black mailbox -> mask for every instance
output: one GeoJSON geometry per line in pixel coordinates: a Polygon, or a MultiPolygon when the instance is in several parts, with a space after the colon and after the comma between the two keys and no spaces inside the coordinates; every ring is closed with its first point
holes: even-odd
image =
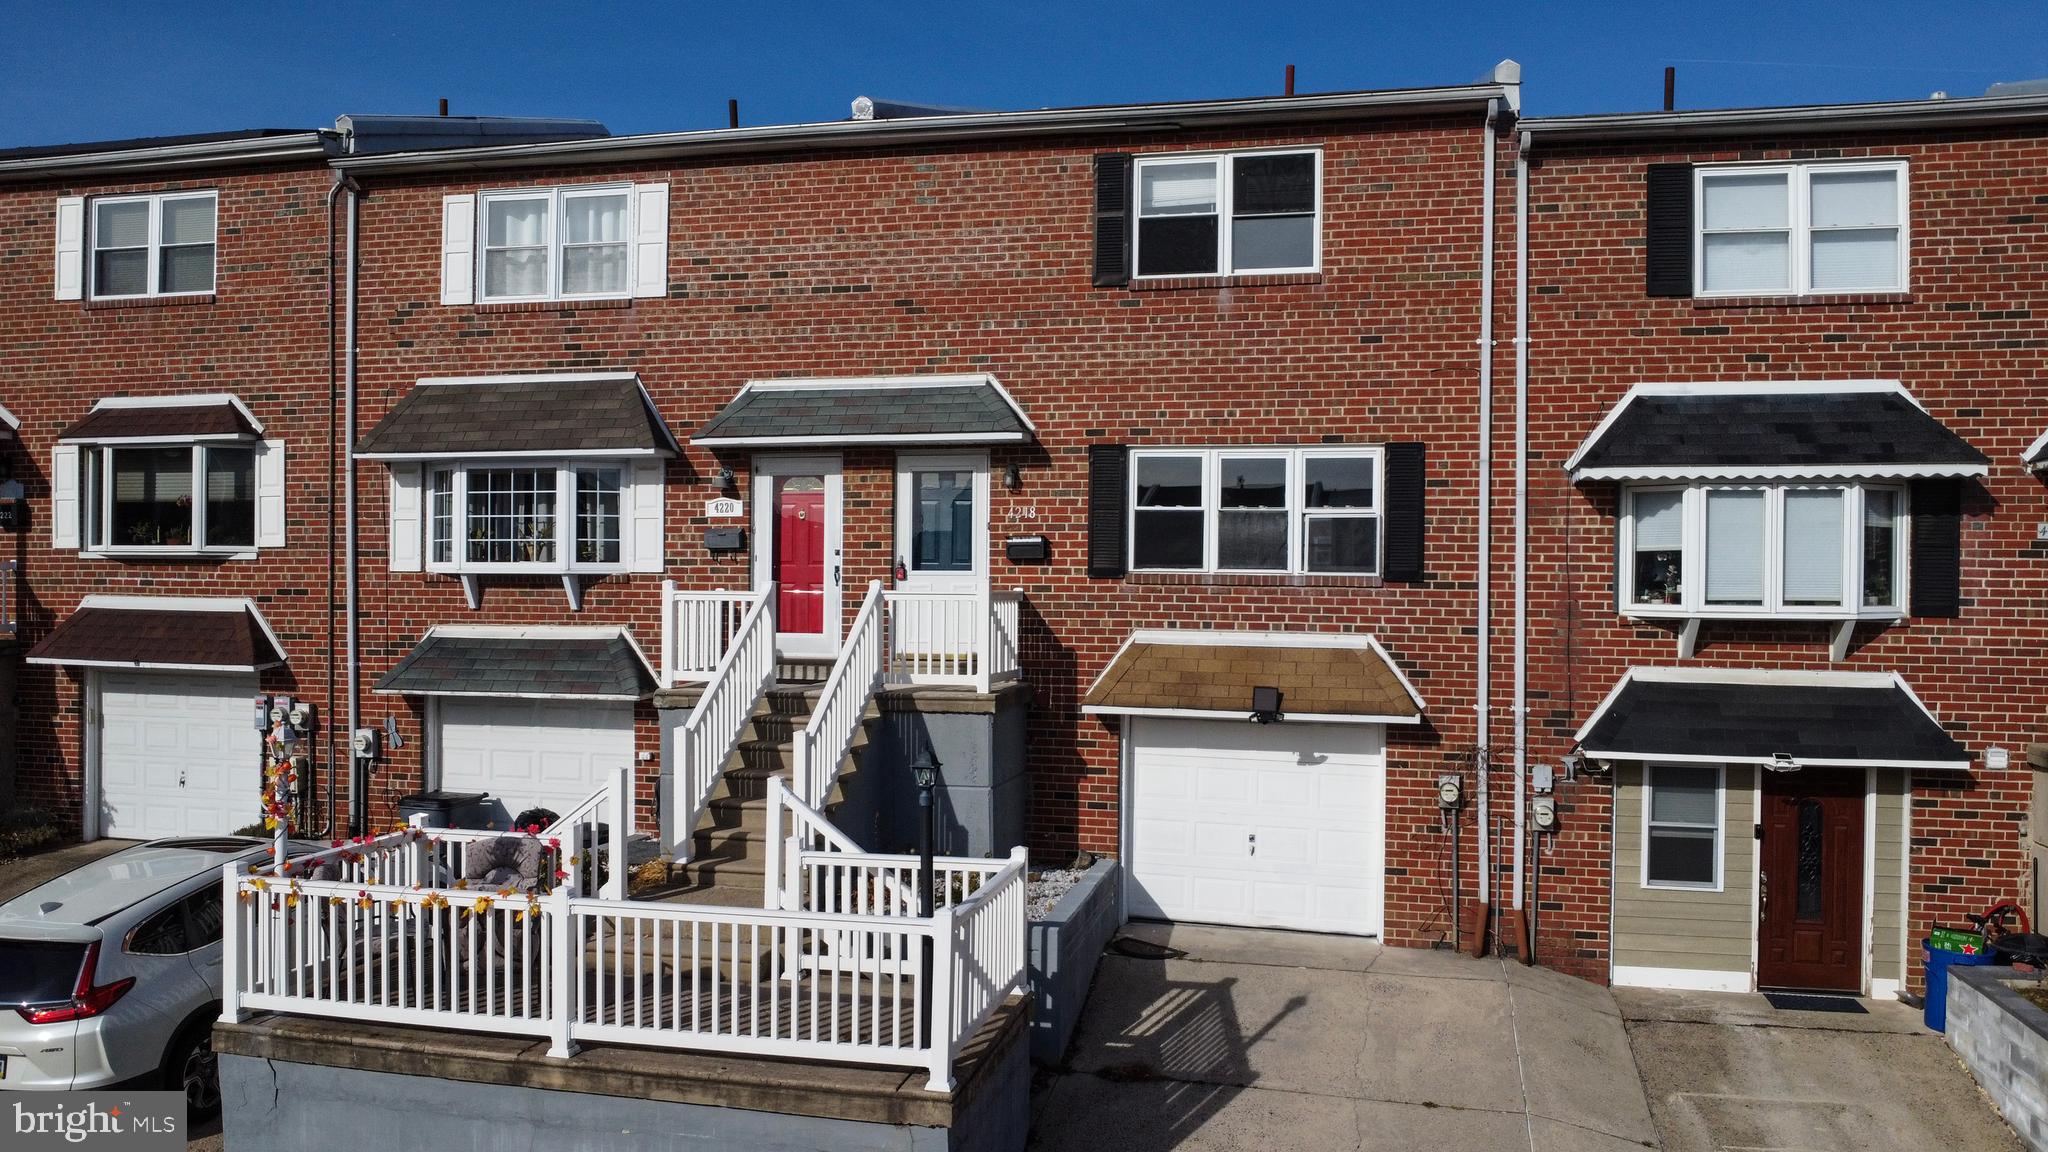
{"type": "Polygon", "coordinates": [[[20,530],[28,527],[28,507],[25,499],[0,499],[0,530],[20,530]]]}
{"type": "Polygon", "coordinates": [[[1007,559],[1013,562],[1045,562],[1049,557],[1049,544],[1047,538],[1042,535],[1006,537],[1005,552],[1007,559]]]}
{"type": "Polygon", "coordinates": [[[705,531],[705,545],[708,550],[715,553],[737,552],[746,550],[746,530],[741,527],[708,527],[705,531]]]}

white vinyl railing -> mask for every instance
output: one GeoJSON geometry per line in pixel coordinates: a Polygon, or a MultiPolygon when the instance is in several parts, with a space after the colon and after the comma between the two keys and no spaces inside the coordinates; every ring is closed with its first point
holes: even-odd
{"type": "Polygon", "coordinates": [[[889,684],[960,684],[988,692],[992,684],[1019,675],[1019,633],[1022,591],[993,592],[985,583],[974,591],[946,593],[893,590],[884,594],[888,643],[886,669],[889,684]]]}
{"type": "Polygon", "coordinates": [[[765,852],[763,907],[769,909],[796,910],[798,905],[796,894],[799,876],[795,863],[801,853],[815,852],[851,854],[861,852],[856,843],[833,825],[820,811],[795,797],[780,777],[770,776],[766,783],[765,852]],[[786,832],[784,818],[789,817],[786,832]]]}
{"type": "Polygon", "coordinates": [[[740,632],[746,614],[758,597],[751,591],[680,591],[673,580],[664,582],[662,637],[662,683],[669,688],[680,682],[711,679],[740,632]]]}
{"type": "Polygon", "coordinates": [[[775,584],[770,583],[757,597],[740,622],[737,631],[693,709],[674,735],[672,852],[679,861],[687,861],[692,835],[699,817],[763,694],[776,677],[775,584]]]}
{"type": "MultiPolygon", "coordinates": [[[[790,910],[858,915],[917,916],[920,860],[916,855],[892,855],[827,851],[803,851],[795,854],[796,900],[790,910]]],[[[933,862],[933,893],[935,909],[961,905],[981,892],[1012,864],[1024,859],[1024,849],[1018,847],[1009,859],[936,857],[933,862]]]]}
{"type": "Polygon", "coordinates": [[[825,804],[841,763],[863,721],[868,704],[882,680],[884,649],[881,606],[884,595],[880,580],[871,581],[853,624],[804,727],[792,734],[793,791],[798,799],[816,808],[825,804]]]}
{"type": "MultiPolygon", "coordinates": [[[[596,891],[601,898],[620,899],[627,891],[627,840],[635,831],[635,808],[629,768],[621,766],[609,770],[602,786],[539,833],[543,837],[569,842],[570,828],[575,829],[574,844],[591,846],[587,867],[591,879],[599,879],[597,861],[601,844],[607,864],[599,883],[579,877],[579,891],[596,891]]],[[[577,869],[585,867],[581,853],[571,852],[578,857],[577,869]]],[[[489,838],[472,834],[466,839],[489,838]]],[[[466,873],[458,869],[453,874],[460,877],[466,873]]]]}
{"type": "Polygon", "coordinates": [[[11,559],[0,562],[0,634],[11,636],[17,634],[18,626],[16,580],[19,562],[11,559]]]}
{"type": "Polygon", "coordinates": [[[951,1091],[954,1057],[998,1004],[1025,985],[1024,857],[1021,850],[968,896],[929,917],[733,909],[576,897],[566,883],[547,895],[371,885],[254,875],[246,864],[224,868],[223,1019],[233,1024],[252,1010],[549,1038],[551,1056],[568,1057],[579,1043],[598,1042],[926,1069],[933,1091],[951,1091]]]}

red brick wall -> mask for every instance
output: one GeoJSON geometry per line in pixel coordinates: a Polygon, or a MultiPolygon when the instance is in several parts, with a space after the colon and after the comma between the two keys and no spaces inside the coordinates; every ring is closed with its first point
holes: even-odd
{"type": "MultiPolygon", "coordinates": [[[[46,636],[88,594],[252,597],[287,650],[289,666],[264,675],[263,689],[314,701],[321,730],[311,802],[324,818],[325,731],[340,713],[327,697],[329,628],[341,629],[338,591],[329,612],[329,452],[326,195],[331,175],[316,166],[215,172],[176,181],[90,181],[0,185],[0,399],[21,421],[18,439],[0,448],[32,507],[30,529],[0,540],[0,554],[21,562],[20,636],[24,649],[46,636]],[[266,437],[286,442],[287,545],[252,560],[92,561],[51,547],[49,472],[55,437],[105,396],[205,393],[235,393],[264,426],[266,437]],[[110,306],[53,299],[56,198],[176,189],[218,189],[217,290],[211,297],[110,306]]],[[[83,778],[80,747],[82,678],[70,670],[30,664],[20,670],[18,768],[21,802],[49,807],[74,822],[81,818],[83,778]]]]}
{"type": "MultiPolygon", "coordinates": [[[[1693,665],[1899,672],[1979,763],[1971,772],[1916,776],[1911,811],[1909,942],[1935,921],[1954,922],[1997,897],[2018,897],[2027,881],[2021,848],[2029,786],[2023,749],[2047,733],[2048,547],[2035,541],[2035,523],[2048,520],[2048,489],[2018,463],[2018,454],[2048,423],[2048,347],[2036,309],[2048,285],[2048,222],[2033,174],[2048,162],[2048,139],[1962,134],[1775,141],[1767,146],[1539,148],[1531,179],[1531,617],[1531,756],[1552,761],[1628,666],[1678,664],[1672,626],[1624,620],[1613,603],[1614,485],[1573,486],[1560,465],[1631,384],[1651,381],[1897,379],[1937,418],[1992,458],[1982,493],[1964,499],[1962,617],[1859,628],[1848,660],[1831,665],[1822,625],[1707,624],[1693,665]],[[1648,163],[1831,157],[1906,157],[1911,163],[1911,284],[1907,296],[1794,304],[1646,298],[1643,287],[1644,176],[1648,163]],[[1984,772],[1980,756],[1991,745],[2013,752],[2011,771],[1984,772]]],[[[1554,860],[1567,875],[1545,877],[1547,906],[1554,881],[1562,908],[1544,913],[1545,945],[1589,949],[1606,934],[1607,788],[1588,783],[1571,796],[1554,860]]]]}
{"type": "MultiPolygon", "coordinates": [[[[1478,118],[1338,126],[1312,134],[1083,140],[521,173],[496,180],[370,179],[363,209],[362,426],[367,429],[421,376],[632,368],[684,440],[752,378],[993,372],[1041,429],[1037,444],[993,452],[994,477],[1016,462],[1022,487],[992,486],[992,535],[1040,531],[1052,540],[1052,563],[1018,566],[992,551],[994,581],[1027,592],[1026,671],[1033,688],[1031,846],[1045,859],[1118,850],[1116,731],[1078,712],[1078,698],[1132,628],[1161,626],[1371,631],[1386,644],[1428,702],[1430,724],[1390,733],[1388,930],[1392,939],[1415,943],[1448,931],[1447,840],[1439,829],[1431,782],[1473,745],[1472,623],[1482,127],[1478,118]],[[1414,439],[1429,444],[1429,580],[1419,586],[1338,581],[1314,587],[1095,581],[1085,577],[1086,445],[1376,442],[1414,439]],[[1299,143],[1325,146],[1324,273],[1223,287],[1140,290],[1091,288],[1092,154],[1113,149],[1158,151],[1299,143]],[[603,179],[671,183],[669,298],[601,308],[445,307],[439,304],[440,199],[448,191],[603,179]]],[[[482,611],[470,612],[454,579],[386,570],[384,469],[364,468],[365,680],[374,680],[437,622],[625,622],[651,655],[658,647],[659,576],[609,577],[590,586],[582,614],[570,614],[557,582],[488,583],[482,611]]],[[[748,455],[691,449],[669,469],[667,576],[692,587],[746,586],[744,558],[713,559],[701,548],[702,502],[720,465],[747,477],[748,455]]],[[[870,578],[887,578],[893,555],[891,452],[847,453],[847,611],[870,578]]],[[[408,749],[379,782],[379,804],[418,770],[408,749]]]]}

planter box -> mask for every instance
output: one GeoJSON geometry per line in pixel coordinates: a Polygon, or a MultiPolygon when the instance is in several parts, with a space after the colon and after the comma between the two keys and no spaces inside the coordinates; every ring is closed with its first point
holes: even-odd
{"type": "Polygon", "coordinates": [[[2010,967],[1988,966],[1949,969],[1946,1039],[2028,1148],[2036,1152],[2048,1152],[2048,1014],[2022,998],[2014,988],[2033,981],[2015,977],[2010,967]]]}
{"type": "Polygon", "coordinates": [[[1049,1067],[1058,1065],[1076,1027],[1102,951],[1122,923],[1118,861],[1104,858],[1092,866],[1057,902],[1046,919],[1027,924],[1031,999],[1030,1052],[1032,1061],[1049,1067]]]}

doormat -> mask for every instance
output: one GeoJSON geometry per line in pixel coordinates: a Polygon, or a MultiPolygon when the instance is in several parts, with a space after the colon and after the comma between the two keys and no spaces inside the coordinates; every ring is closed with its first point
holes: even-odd
{"type": "Polygon", "coordinates": [[[1775,1009],[1856,1014],[1867,1014],[1867,1008],[1855,998],[1848,995],[1809,994],[1778,992],[1766,992],[1762,995],[1775,1009]]]}

